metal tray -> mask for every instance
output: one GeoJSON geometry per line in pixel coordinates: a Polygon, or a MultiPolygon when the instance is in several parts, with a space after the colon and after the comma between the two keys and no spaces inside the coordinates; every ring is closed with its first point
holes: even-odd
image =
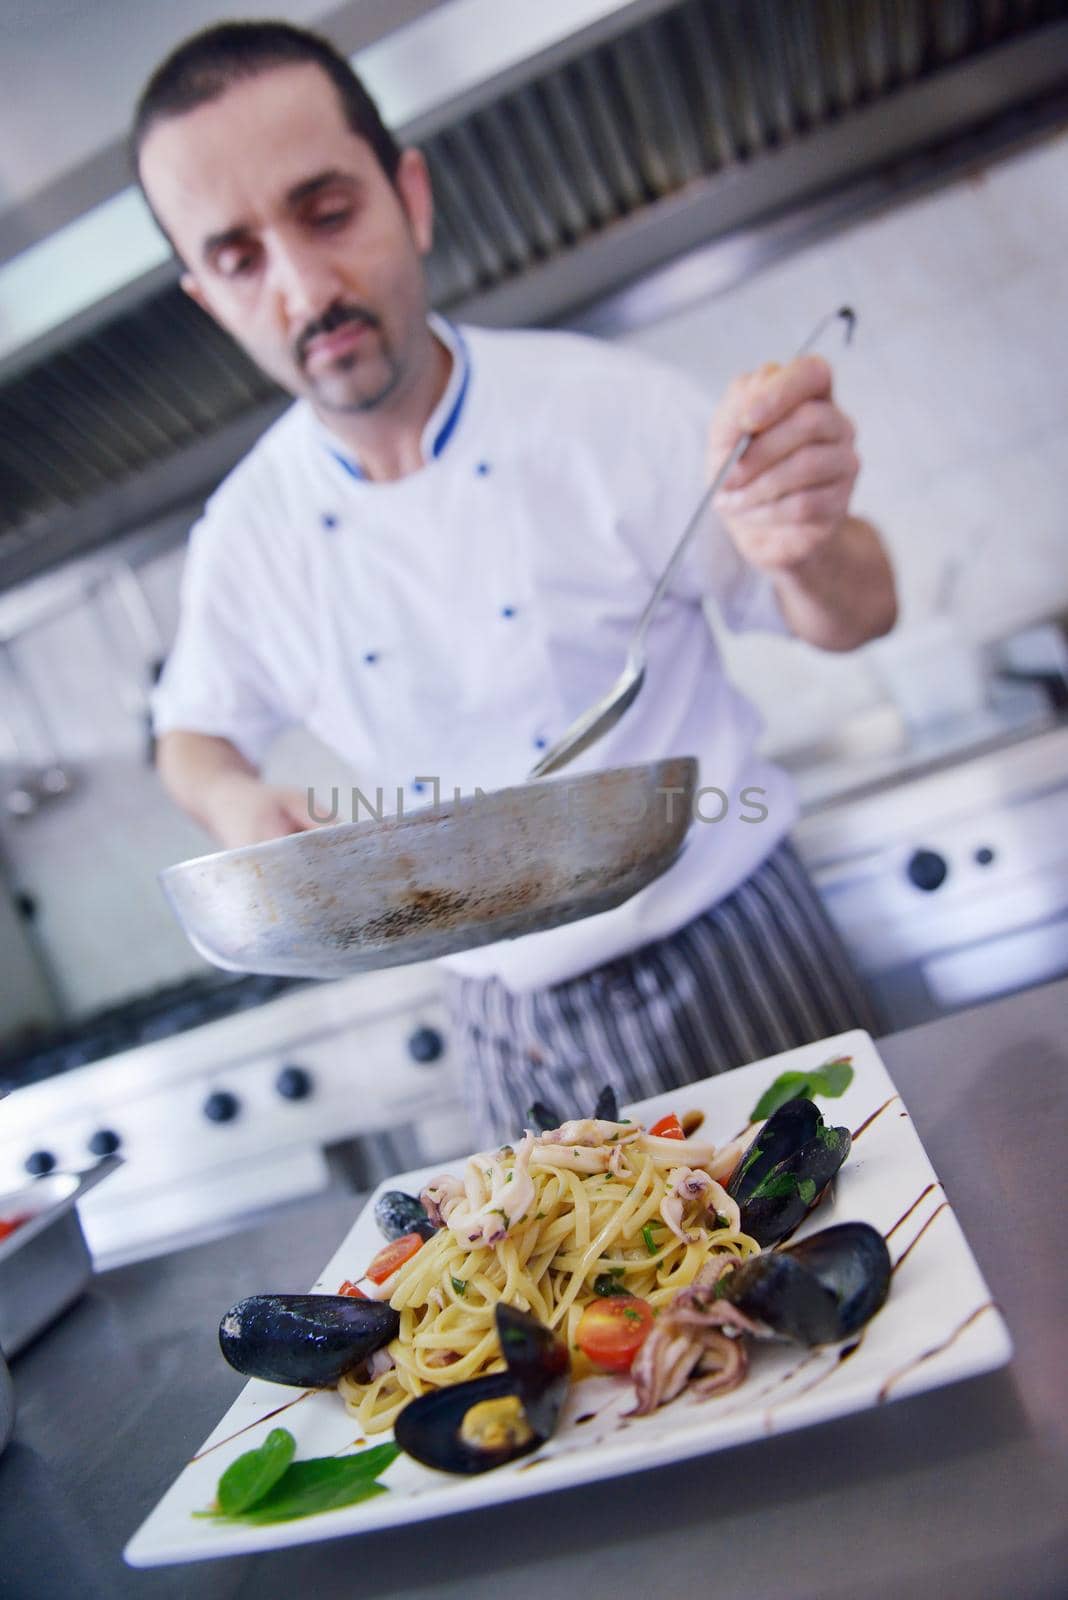
{"type": "Polygon", "coordinates": [[[0,1219],[28,1214],[29,1219],[0,1244],[0,1354],[11,1360],[83,1293],[92,1276],[92,1261],[76,1208],[83,1195],[122,1164],[121,1157],[112,1155],[84,1173],[56,1173],[39,1178],[25,1188],[0,1195],[0,1219]]]}

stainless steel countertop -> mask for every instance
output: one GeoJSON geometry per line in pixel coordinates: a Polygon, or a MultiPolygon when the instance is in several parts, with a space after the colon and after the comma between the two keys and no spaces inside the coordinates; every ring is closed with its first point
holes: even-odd
{"type": "Polygon", "coordinates": [[[336,1596],[436,1596],[446,1600],[521,1600],[608,1594],[838,1600],[1061,1596],[1068,1580],[1068,1397],[1064,1358],[1068,1287],[1062,1227],[1067,1208],[1063,1138],[1068,1124],[1068,981],[884,1039],[879,1045],[1014,1335],[1017,1357],[1007,1370],[867,1413],[665,1469],[422,1526],[254,1557],[137,1573],[122,1566],[120,1549],[242,1386],[218,1355],[214,1332],[220,1311],[248,1292],[304,1289],[349,1227],[356,1205],[351,1196],[331,1195],[293,1207],[249,1232],[104,1275],[79,1305],[12,1365],[19,1411],[14,1441],[0,1460],[0,1595],[6,1600],[117,1600],[125,1595],[178,1600],[329,1600],[336,1596]]]}

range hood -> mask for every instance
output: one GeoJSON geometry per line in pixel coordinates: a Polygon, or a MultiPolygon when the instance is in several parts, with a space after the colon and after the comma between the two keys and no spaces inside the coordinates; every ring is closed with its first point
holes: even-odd
{"type": "MultiPolygon", "coordinates": [[[[899,183],[928,181],[940,154],[948,166],[1068,118],[1068,0],[631,0],[539,0],[539,5],[502,6],[499,0],[454,0],[421,6],[408,1],[408,23],[353,56],[393,127],[427,153],[437,200],[436,240],[428,271],[434,303],[453,317],[485,323],[603,323],[606,298],[679,258],[711,262],[710,253],[770,229],[787,249],[808,231],[883,200],[899,183]]],[[[180,292],[176,268],[135,189],[114,195],[0,267],[0,589],[15,584],[204,496],[287,401],[180,292]]]]}

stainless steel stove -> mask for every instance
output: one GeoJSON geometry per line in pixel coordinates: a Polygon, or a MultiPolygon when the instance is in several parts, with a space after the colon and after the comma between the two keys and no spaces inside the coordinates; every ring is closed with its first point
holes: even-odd
{"type": "Polygon", "coordinates": [[[812,811],[796,828],[793,841],[890,1029],[914,1026],[956,1009],[1068,975],[1068,725],[1062,723],[1039,733],[996,741],[963,757],[860,788],[812,811]]]}
{"type": "Polygon", "coordinates": [[[443,1159],[468,1149],[469,1137],[436,974],[417,965],[320,985],[265,978],[235,980],[213,976],[103,1015],[68,1039],[58,1038],[0,1068],[0,1189],[14,1187],[30,1174],[79,1169],[113,1150],[124,1155],[124,1168],[82,1205],[85,1230],[98,1265],[116,1264],[219,1232],[267,1206],[326,1187],[342,1170],[356,1187],[397,1169],[443,1159]]]}

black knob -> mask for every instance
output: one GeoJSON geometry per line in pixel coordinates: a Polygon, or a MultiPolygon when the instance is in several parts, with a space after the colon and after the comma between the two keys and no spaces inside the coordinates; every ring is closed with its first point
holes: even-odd
{"type": "Polygon", "coordinates": [[[409,1053],[417,1063],[428,1064],[437,1060],[444,1052],[444,1039],[439,1031],[429,1026],[420,1026],[410,1036],[408,1042],[409,1053]]]}
{"type": "Polygon", "coordinates": [[[95,1131],[88,1141],[88,1149],[94,1156],[105,1157],[114,1153],[119,1149],[121,1142],[120,1138],[113,1130],[105,1128],[95,1131]]]}
{"type": "Polygon", "coordinates": [[[995,858],[995,853],[993,849],[989,847],[984,846],[976,849],[974,856],[975,862],[981,866],[986,866],[991,864],[995,858]]]}
{"type": "Polygon", "coordinates": [[[275,1080],[275,1089],[280,1096],[288,1100],[296,1101],[306,1098],[312,1093],[313,1079],[308,1070],[298,1065],[290,1064],[282,1067],[275,1080]]]}
{"type": "Polygon", "coordinates": [[[225,1090],[212,1091],[204,1102],[202,1109],[205,1117],[212,1122],[223,1123],[231,1121],[239,1115],[240,1103],[234,1094],[225,1090]]]}
{"type": "Polygon", "coordinates": [[[24,1165],[27,1172],[36,1177],[45,1175],[53,1171],[57,1164],[55,1155],[47,1150],[38,1150],[31,1153],[26,1159],[24,1165]]]}
{"type": "Polygon", "coordinates": [[[914,886],[924,891],[933,891],[940,887],[948,875],[949,867],[944,857],[937,852],[926,849],[920,849],[913,854],[906,867],[907,876],[914,886]]]}

